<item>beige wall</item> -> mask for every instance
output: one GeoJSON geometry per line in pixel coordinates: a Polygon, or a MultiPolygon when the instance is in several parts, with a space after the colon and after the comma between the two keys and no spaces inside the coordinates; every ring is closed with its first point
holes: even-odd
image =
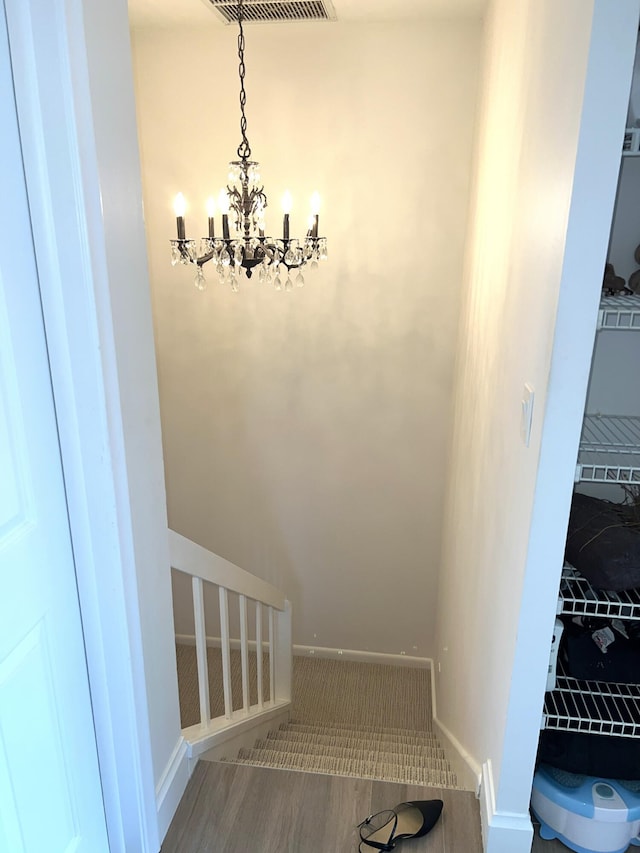
{"type": "MultiPolygon", "coordinates": [[[[182,190],[188,199],[187,232],[199,236],[205,227],[205,196],[218,193],[239,141],[234,30],[220,27],[197,31],[135,31],[133,41],[148,242],[153,295],[170,525],[177,531],[283,588],[294,604],[295,643],[418,655],[431,655],[451,403],[480,42],[479,22],[441,22],[397,25],[297,25],[246,27],[249,138],[270,196],[266,231],[281,227],[280,194],[288,187],[293,194],[292,233],[304,231],[309,194],[318,188],[324,201],[320,229],[329,239],[330,262],[290,295],[249,282],[238,295],[220,286],[212,273],[206,293],[194,290],[192,269],[170,268],[168,239],[174,236],[173,195],[182,190]]],[[[189,628],[178,613],[177,631],[189,628]]]]}
{"type": "Polygon", "coordinates": [[[485,825],[485,849],[494,853],[528,851],[531,843],[528,807],[579,436],[620,155],[637,22],[637,0],[556,3],[552,0],[494,0],[488,20],[480,139],[465,293],[438,612],[437,691],[439,717],[479,766],[486,763],[481,802],[485,825]],[[521,401],[525,382],[533,384],[536,396],[530,447],[526,447],[520,435],[521,401]]]}

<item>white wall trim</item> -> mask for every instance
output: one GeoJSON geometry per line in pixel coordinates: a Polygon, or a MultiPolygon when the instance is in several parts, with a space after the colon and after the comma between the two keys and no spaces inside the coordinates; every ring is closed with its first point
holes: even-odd
{"type": "Polygon", "coordinates": [[[178,740],[170,759],[161,776],[156,789],[156,798],[159,835],[164,838],[186,787],[190,774],[190,768],[188,752],[188,745],[182,735],[178,740]]]}
{"type": "Polygon", "coordinates": [[[495,794],[493,781],[492,766],[491,760],[489,759],[482,765],[479,791],[480,807],[481,827],[484,849],[487,850],[487,839],[491,820],[495,812],[495,794]]]}
{"type": "Polygon", "coordinates": [[[483,846],[484,853],[530,853],[533,836],[533,828],[529,814],[501,813],[496,811],[492,764],[489,758],[482,766],[480,790],[480,811],[483,846]]]}
{"type": "Polygon", "coordinates": [[[228,721],[223,718],[219,720],[220,730],[210,732],[203,737],[199,726],[193,726],[182,731],[188,742],[188,755],[191,760],[201,757],[207,760],[217,760],[235,755],[241,747],[252,747],[254,742],[290,719],[291,702],[280,702],[276,701],[273,705],[266,703],[264,709],[257,713],[248,714],[241,709],[233,712],[230,726],[228,721]]]}
{"type": "MultiPolygon", "coordinates": [[[[189,634],[175,634],[176,645],[196,646],[195,635],[189,634]]],[[[220,637],[210,636],[206,636],[206,645],[210,648],[221,648],[222,642],[220,637]]],[[[240,650],[241,646],[240,639],[230,638],[230,645],[231,649],[240,650]]],[[[257,646],[256,640],[248,640],[249,649],[255,651],[257,646]]],[[[268,649],[267,641],[263,641],[263,649],[266,653],[268,649]]]]}
{"type": "MultiPolygon", "coordinates": [[[[374,663],[415,668],[432,668],[432,662],[430,658],[350,649],[341,649],[293,644],[293,654],[297,656],[310,656],[325,659],[336,659],[357,662],[374,663]]],[[[195,636],[190,634],[176,634],[176,643],[184,645],[195,645],[195,636]]],[[[206,636],[207,647],[219,648],[222,646],[220,637],[206,636]]],[[[230,639],[231,649],[240,649],[240,639],[230,639]]],[[[249,648],[255,652],[256,646],[255,641],[249,640],[249,648]]],[[[266,652],[267,646],[264,642],[263,646],[266,652]]]]}
{"type": "Polygon", "coordinates": [[[441,743],[451,766],[457,776],[459,785],[466,790],[472,790],[479,796],[481,781],[481,766],[439,718],[437,712],[437,702],[435,668],[431,660],[431,689],[432,717],[441,739],[441,743]]]}
{"type": "Polygon", "coordinates": [[[224,739],[221,738],[209,749],[198,756],[203,760],[214,761],[236,756],[241,748],[252,748],[258,739],[264,739],[271,732],[277,729],[282,725],[288,723],[290,719],[290,705],[283,709],[276,708],[272,713],[261,715],[254,720],[254,725],[241,728],[239,727],[229,731],[224,739]]]}
{"type": "Polygon", "coordinates": [[[192,577],[198,577],[210,583],[224,588],[229,591],[244,595],[248,598],[281,611],[285,609],[285,595],[274,586],[218,555],[192,541],[173,530],[168,529],[171,567],[192,577]]]}
{"type": "Polygon", "coordinates": [[[466,790],[471,790],[478,796],[481,784],[481,768],[475,759],[446,726],[434,715],[433,721],[447,758],[457,777],[459,786],[466,790]]]}
{"type": "Polygon", "coordinates": [[[347,661],[382,664],[414,668],[430,668],[432,663],[431,659],[424,657],[349,649],[341,649],[293,644],[293,654],[299,656],[310,656],[325,659],[337,659],[347,661]]]}
{"type": "Polygon", "coordinates": [[[115,853],[136,849],[144,853],[156,853],[159,847],[148,712],[131,525],[127,466],[124,450],[108,278],[93,125],[93,107],[88,78],[86,36],[82,0],[58,0],[39,7],[16,0],[5,0],[20,131],[65,481],[110,848],[115,853]]]}

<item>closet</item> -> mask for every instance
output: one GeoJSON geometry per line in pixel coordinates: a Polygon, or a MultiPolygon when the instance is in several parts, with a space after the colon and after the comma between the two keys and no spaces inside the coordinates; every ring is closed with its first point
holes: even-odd
{"type": "MultiPolygon", "coordinates": [[[[625,137],[608,257],[618,279],[614,279],[610,267],[608,281],[615,293],[604,291],[600,306],[592,366],[575,477],[575,489],[568,543],[588,517],[600,516],[600,508],[611,509],[615,518],[600,521],[602,532],[586,531],[573,550],[579,561],[598,543],[601,563],[606,563],[609,538],[617,527],[629,527],[629,539],[636,537],[640,544],[640,292],[628,292],[628,284],[637,285],[633,275],[640,267],[640,130],[636,126],[634,95],[640,96],[640,87],[635,82],[630,107],[629,129],[625,137]],[[627,288],[621,291],[623,278],[627,288]]],[[[563,625],[556,623],[562,639],[552,651],[548,689],[545,699],[541,729],[640,739],[640,560],[615,591],[601,588],[590,572],[565,564],[559,591],[557,613],[563,625]],[[625,678],[609,679],[615,650],[632,640],[637,630],[638,654],[631,650],[621,665],[625,678]],[[588,636],[581,648],[589,657],[589,663],[572,667],[568,651],[570,634],[576,649],[574,627],[588,636]],[[627,588],[635,570],[639,578],[637,588],[627,588]],[[576,677],[576,669],[584,670],[576,677]]],[[[628,552],[619,557],[611,553],[612,572],[629,557],[628,552]]]]}

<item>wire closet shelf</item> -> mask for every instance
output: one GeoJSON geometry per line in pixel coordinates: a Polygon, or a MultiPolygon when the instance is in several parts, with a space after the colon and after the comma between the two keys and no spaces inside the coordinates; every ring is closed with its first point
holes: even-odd
{"type": "MultiPolygon", "coordinates": [[[[640,737],[640,685],[593,681],[573,678],[567,673],[564,661],[559,657],[555,690],[546,693],[541,728],[546,729],[636,738],[640,737]]],[[[557,609],[558,614],[632,620],[640,620],[640,590],[616,591],[597,590],[568,563],[563,570],[557,609]]]]}
{"type": "Polygon", "coordinates": [[[580,575],[569,565],[564,565],[558,601],[557,614],[563,614],[575,616],[589,616],[607,619],[640,620],[640,589],[633,589],[625,591],[607,591],[594,589],[586,579],[580,575]]]}
{"type": "Polygon", "coordinates": [[[602,297],[600,305],[597,330],[620,330],[624,331],[635,330],[640,331],[640,295],[632,294],[602,297]]]}
{"type": "Polygon", "coordinates": [[[559,659],[555,690],[546,693],[541,728],[573,732],[637,738],[640,737],[640,684],[626,684],[575,679],[567,675],[563,661],[559,659]]]}
{"type": "Polygon", "coordinates": [[[583,429],[579,449],[575,480],[581,482],[619,484],[640,484],[640,417],[587,414],[584,419],[583,429]]]}

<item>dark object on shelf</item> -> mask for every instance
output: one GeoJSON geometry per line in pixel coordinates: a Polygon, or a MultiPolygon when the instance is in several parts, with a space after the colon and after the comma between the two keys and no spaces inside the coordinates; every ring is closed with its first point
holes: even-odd
{"type": "Polygon", "coordinates": [[[640,774],[640,739],[615,737],[591,734],[543,730],[540,736],[538,752],[538,761],[559,769],[572,773],[628,780],[637,780],[640,774]]]}
{"type": "Polygon", "coordinates": [[[617,633],[614,641],[607,649],[606,653],[602,652],[594,642],[591,630],[577,634],[567,633],[566,638],[566,665],[569,675],[574,678],[587,680],[631,684],[640,682],[640,645],[636,639],[626,639],[617,633]]]}
{"type": "Polygon", "coordinates": [[[609,590],[624,590],[640,587],[640,525],[637,519],[637,508],[627,504],[618,504],[574,492],[572,502],[565,553],[567,559],[595,588],[609,590]]]}
{"type": "Polygon", "coordinates": [[[626,282],[624,278],[616,275],[613,265],[608,262],[605,267],[605,270],[603,282],[603,291],[608,294],[613,294],[626,291],[626,282]]]}
{"type": "Polygon", "coordinates": [[[629,278],[628,287],[632,292],[636,294],[640,293],[640,270],[636,270],[629,278]]]}

